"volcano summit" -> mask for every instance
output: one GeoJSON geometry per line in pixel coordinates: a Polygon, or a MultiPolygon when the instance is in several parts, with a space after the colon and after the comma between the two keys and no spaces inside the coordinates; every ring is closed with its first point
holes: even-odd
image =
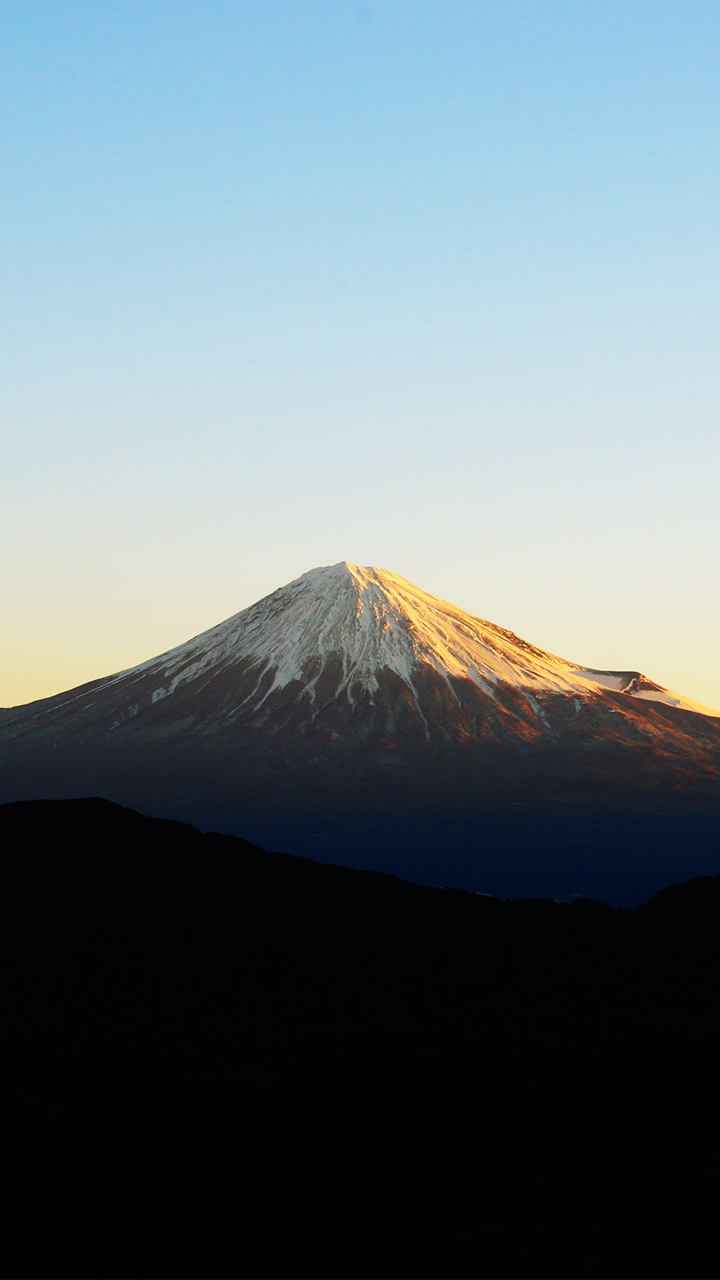
{"type": "Polygon", "coordinates": [[[0,800],[97,794],[163,816],[185,818],[268,841],[268,826],[284,815],[307,829],[333,821],[410,822],[462,815],[720,814],[720,715],[658,685],[639,672],[592,670],[546,653],[505,630],[429,595],[394,573],[342,563],[307,573],[194,639],[136,667],[30,705],[0,711],[0,800]]]}

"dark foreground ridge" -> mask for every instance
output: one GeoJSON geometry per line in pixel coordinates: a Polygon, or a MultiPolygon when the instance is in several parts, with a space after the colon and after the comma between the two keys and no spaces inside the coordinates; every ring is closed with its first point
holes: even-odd
{"type": "Polygon", "coordinates": [[[23,802],[0,807],[2,895],[2,1116],[0,1126],[3,1276],[714,1277],[720,1272],[720,1137],[717,1082],[720,937],[720,877],[672,885],[634,913],[589,901],[499,900],[459,891],[424,888],[381,874],[320,865],[93,800],[23,802]]]}

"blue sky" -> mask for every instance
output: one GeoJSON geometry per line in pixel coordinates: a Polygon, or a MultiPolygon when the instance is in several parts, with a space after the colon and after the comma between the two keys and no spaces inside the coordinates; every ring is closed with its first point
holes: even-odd
{"type": "Polygon", "coordinates": [[[720,7],[713,3],[321,3],[70,3],[0,5],[0,414],[0,593],[3,600],[0,705],[42,696],[144,659],[213,624],[313,566],[345,559],[384,567],[563,656],[597,667],[636,668],[702,702],[720,707],[718,564],[720,261],[720,7]]]}

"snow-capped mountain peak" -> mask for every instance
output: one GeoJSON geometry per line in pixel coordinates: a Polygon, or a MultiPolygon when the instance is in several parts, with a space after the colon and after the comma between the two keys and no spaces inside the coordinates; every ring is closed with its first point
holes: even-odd
{"type": "Polygon", "coordinates": [[[253,605],[184,644],[128,672],[110,678],[110,683],[140,673],[157,675],[153,702],[169,696],[178,688],[211,671],[244,662],[257,665],[257,691],[262,700],[296,682],[310,699],[328,664],[341,664],[334,695],[344,694],[353,702],[355,695],[377,693],[379,673],[392,672],[417,696],[417,678],[423,667],[431,667],[445,680],[468,680],[493,698],[500,687],[511,687],[533,695],[570,694],[586,697],[606,689],[712,716],[719,714],[657,685],[636,671],[614,672],[588,669],[543,651],[494,624],[487,622],[427,593],[391,571],[345,562],[313,569],[253,605]]]}
{"type": "Polygon", "coordinates": [[[0,711],[0,798],[11,800],[37,796],[104,795],[144,809],[211,822],[237,821],[241,811],[383,812],[493,810],[617,807],[717,806],[720,793],[720,716],[630,671],[597,671],[547,653],[510,632],[426,593],[395,573],[343,562],[312,570],[209,630],[143,664],[39,702],[0,711]]]}

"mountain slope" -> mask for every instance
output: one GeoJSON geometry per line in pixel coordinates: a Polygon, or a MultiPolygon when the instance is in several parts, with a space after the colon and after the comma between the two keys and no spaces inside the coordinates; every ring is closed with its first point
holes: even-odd
{"type": "Polygon", "coordinates": [[[656,685],[639,673],[590,670],[546,653],[496,625],[481,620],[427,594],[393,573],[344,563],[312,571],[194,639],[139,666],[40,702],[0,712],[0,800],[99,793],[158,812],[193,815],[271,806],[315,811],[368,809],[402,811],[597,806],[664,808],[682,806],[720,808],[720,719],[717,714],[656,685]]]}

